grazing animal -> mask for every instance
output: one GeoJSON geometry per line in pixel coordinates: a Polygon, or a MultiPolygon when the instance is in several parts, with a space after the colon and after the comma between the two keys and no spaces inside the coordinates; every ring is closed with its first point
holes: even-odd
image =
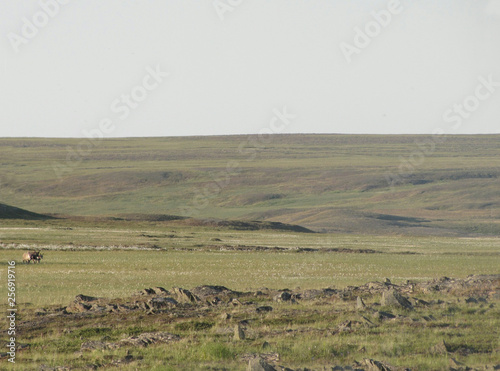
{"type": "Polygon", "coordinates": [[[42,253],[41,255],[41,250],[37,251],[30,251],[23,253],[23,263],[28,263],[28,264],[32,261],[35,263],[40,263],[40,262],[43,257],[42,253]]]}

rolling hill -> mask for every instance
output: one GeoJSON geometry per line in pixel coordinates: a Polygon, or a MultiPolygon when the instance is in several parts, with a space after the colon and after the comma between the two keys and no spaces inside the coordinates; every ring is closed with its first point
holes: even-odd
{"type": "Polygon", "coordinates": [[[40,213],[97,216],[114,216],[122,214],[152,214],[211,219],[278,222],[302,226],[313,230],[346,233],[441,235],[500,234],[500,177],[499,135],[433,137],[410,135],[274,135],[265,137],[247,136],[132,138],[99,140],[75,139],[0,139],[0,200],[40,213]]]}

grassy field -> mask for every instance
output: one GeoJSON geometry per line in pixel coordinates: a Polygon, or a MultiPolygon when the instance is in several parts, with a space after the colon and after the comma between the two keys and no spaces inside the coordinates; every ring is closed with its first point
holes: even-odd
{"type": "MultiPolygon", "coordinates": [[[[306,233],[270,230],[251,231],[184,225],[182,221],[156,222],[87,219],[34,221],[6,220],[1,226],[0,277],[6,277],[7,261],[17,260],[16,272],[19,331],[17,341],[30,347],[18,352],[16,366],[12,367],[1,359],[0,367],[7,369],[39,370],[41,365],[79,369],[109,368],[116,361],[123,370],[210,370],[217,369],[244,370],[251,354],[279,355],[278,363],[293,367],[307,367],[319,370],[328,365],[350,365],[366,357],[419,370],[448,370],[451,357],[473,367],[500,363],[498,349],[499,303],[491,299],[485,304],[467,304],[463,298],[442,294],[417,294],[417,298],[437,303],[411,311],[391,308],[381,308],[399,317],[395,321],[374,319],[371,309],[361,313],[355,309],[355,301],[327,298],[293,304],[271,302],[273,312],[258,315],[253,308],[270,303],[251,295],[240,300],[246,304],[237,307],[225,302],[217,306],[186,307],[152,315],[144,313],[102,314],[71,317],[60,313],[79,294],[122,300],[145,288],[158,286],[191,288],[201,285],[222,285],[242,292],[270,289],[317,289],[329,287],[338,289],[388,278],[395,284],[426,281],[443,276],[463,278],[470,274],[497,274],[500,261],[499,237],[458,238],[306,233]],[[81,351],[82,344],[89,342],[117,342],[130,336],[161,330],[181,337],[179,341],[165,345],[86,351],[81,351]],[[27,247],[42,248],[45,257],[40,264],[21,264],[21,254],[27,247]],[[245,325],[246,341],[233,340],[233,327],[242,320],[245,325]],[[449,351],[436,354],[432,349],[445,340],[449,351]],[[354,323],[346,332],[337,330],[347,321],[354,323]],[[232,320],[221,320],[221,313],[230,313],[232,320]]],[[[377,308],[380,295],[364,298],[369,308],[377,308]]],[[[3,284],[0,295],[7,297],[6,288],[3,284]]]]}
{"type": "Polygon", "coordinates": [[[500,158],[498,154],[499,135],[437,137],[433,136],[291,135],[276,135],[271,137],[247,136],[117,139],[94,141],[88,150],[83,139],[0,139],[0,201],[36,212],[78,215],[116,215],[125,213],[166,214],[183,215],[205,218],[272,220],[301,225],[315,230],[348,233],[430,235],[500,234],[500,215],[499,190],[500,158]]]}
{"type": "Polygon", "coordinates": [[[496,274],[500,265],[500,239],[495,237],[478,237],[474,238],[343,235],[315,233],[300,233],[270,230],[249,231],[184,225],[180,222],[88,221],[65,220],[29,221],[12,220],[3,222],[0,233],[3,248],[0,252],[0,259],[3,275],[8,260],[18,261],[19,302],[36,305],[66,304],[77,294],[112,297],[119,297],[150,286],[178,286],[190,288],[203,284],[224,285],[236,290],[255,289],[260,287],[281,288],[308,288],[341,287],[389,278],[395,282],[403,282],[408,279],[427,280],[441,276],[464,277],[470,274],[496,274]],[[22,252],[28,249],[44,249],[44,263],[37,265],[21,265],[22,252]]]}
{"type": "MultiPolygon", "coordinates": [[[[459,278],[480,274],[499,274],[500,261],[500,204],[498,136],[396,136],[280,135],[264,138],[253,136],[119,139],[95,141],[87,152],[81,139],[0,139],[0,278],[5,281],[8,261],[16,261],[16,296],[18,308],[18,343],[27,347],[18,351],[18,364],[11,368],[0,351],[0,369],[95,369],[115,367],[126,370],[245,370],[249,354],[279,354],[277,364],[318,369],[334,365],[350,365],[367,357],[418,370],[448,370],[452,358],[476,368],[500,363],[498,295],[490,292],[469,303],[460,294],[418,292],[413,294],[429,303],[411,311],[390,307],[380,307],[380,293],[366,295],[367,309],[361,313],[355,309],[356,298],[339,295],[290,304],[258,296],[256,291],[323,289],[339,290],[388,279],[395,285],[427,281],[444,276],[459,278]],[[219,285],[248,293],[237,306],[226,300],[216,304],[178,305],[167,312],[89,313],[65,313],[65,308],[80,294],[123,302],[137,291],[151,287],[192,289],[201,285],[219,285]],[[85,342],[116,342],[133,335],[159,331],[179,335],[179,341],[142,348],[82,350],[85,342]],[[41,264],[21,264],[23,251],[37,249],[45,254],[41,264]],[[242,323],[248,336],[245,341],[234,341],[233,328],[242,323]],[[390,312],[396,319],[384,320],[377,317],[380,309],[390,312]],[[258,305],[271,305],[272,313],[256,314],[258,305]],[[437,353],[431,349],[445,339],[448,348],[437,353]],[[337,329],[350,320],[348,331],[337,329]],[[227,312],[232,319],[220,319],[227,312]]],[[[1,341],[6,340],[7,320],[1,317],[1,341]]],[[[0,295],[7,299],[7,285],[1,283],[0,295]]],[[[7,311],[7,300],[1,299],[0,310],[7,311]]]]}

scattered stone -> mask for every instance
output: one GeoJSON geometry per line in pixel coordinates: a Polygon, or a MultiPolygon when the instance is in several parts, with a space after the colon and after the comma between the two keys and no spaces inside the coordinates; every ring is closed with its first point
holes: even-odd
{"type": "Polygon", "coordinates": [[[143,333],[137,336],[132,336],[128,338],[120,340],[116,345],[119,347],[127,346],[142,347],[146,347],[153,344],[162,343],[168,343],[180,340],[180,338],[178,335],[172,334],[165,332],[157,332],[155,333],[143,333]]]}
{"type": "Polygon", "coordinates": [[[100,350],[110,349],[109,345],[110,344],[105,342],[99,341],[90,341],[83,343],[81,346],[81,351],[85,351],[100,350]]]}
{"type": "Polygon", "coordinates": [[[282,292],[281,292],[275,296],[273,298],[274,301],[278,302],[282,302],[289,301],[292,299],[292,295],[288,292],[284,291],[282,292]]]}
{"type": "Polygon", "coordinates": [[[144,296],[151,295],[155,294],[154,290],[151,288],[145,288],[147,289],[140,290],[140,291],[133,294],[135,296],[144,296]]]}
{"type": "Polygon", "coordinates": [[[177,299],[177,301],[184,303],[194,303],[199,301],[199,298],[194,295],[188,290],[181,288],[175,287],[174,289],[173,287],[173,292],[177,299]]]}
{"type": "Polygon", "coordinates": [[[300,295],[300,298],[306,300],[312,300],[320,298],[328,298],[338,294],[338,291],[334,289],[328,288],[320,290],[316,289],[312,289],[301,291],[301,292],[297,294],[300,295]]]}
{"type": "Polygon", "coordinates": [[[464,363],[458,361],[454,358],[450,357],[449,360],[450,366],[453,367],[460,367],[464,366],[464,363]]]}
{"type": "Polygon", "coordinates": [[[91,306],[91,305],[86,304],[78,302],[74,303],[72,303],[68,306],[65,308],[65,312],[68,313],[81,313],[90,310],[91,306]]]}
{"type": "Polygon", "coordinates": [[[337,326],[338,331],[341,332],[348,332],[352,331],[352,323],[350,320],[346,320],[337,326]]]}
{"type": "Polygon", "coordinates": [[[69,367],[63,366],[55,366],[55,367],[44,365],[46,364],[42,364],[38,370],[43,371],[69,371],[70,369],[69,367]]]}
{"type": "Polygon", "coordinates": [[[413,309],[413,307],[409,300],[394,289],[389,289],[391,290],[384,291],[382,294],[381,306],[394,306],[401,307],[407,309],[413,309]]]}
{"type": "Polygon", "coordinates": [[[364,364],[367,368],[366,371],[393,371],[394,369],[393,367],[383,362],[371,359],[366,358],[362,360],[364,364]]]}
{"type": "MultiPolygon", "coordinates": [[[[76,296],[72,303],[63,310],[67,313],[79,313],[86,312],[90,310],[94,307],[96,309],[97,302],[100,301],[100,298],[89,296],[83,295],[81,294],[76,296]]],[[[105,308],[103,305],[102,309],[105,310],[105,308]]]]}
{"type": "Polygon", "coordinates": [[[388,319],[392,319],[396,318],[396,316],[389,312],[381,311],[376,311],[371,315],[375,318],[382,320],[388,319]]]}
{"type": "Polygon", "coordinates": [[[235,306],[239,306],[243,305],[237,298],[233,298],[230,302],[231,304],[235,306]]]}
{"type": "Polygon", "coordinates": [[[81,351],[87,351],[98,350],[115,349],[126,346],[141,347],[146,347],[152,344],[163,343],[167,343],[180,340],[180,336],[164,332],[158,332],[156,333],[143,333],[137,336],[132,336],[115,343],[111,342],[95,341],[90,341],[86,342],[81,345],[81,351]]]}
{"type": "Polygon", "coordinates": [[[74,300],[76,302],[87,302],[85,303],[93,302],[99,300],[99,298],[90,296],[82,295],[84,294],[80,294],[76,296],[74,300]]]}
{"type": "Polygon", "coordinates": [[[154,311],[169,309],[178,305],[178,302],[174,299],[170,297],[154,297],[147,302],[147,305],[154,311]]]}
{"type": "Polygon", "coordinates": [[[234,294],[236,294],[237,293],[223,286],[217,286],[203,285],[201,286],[196,287],[192,290],[192,294],[203,300],[205,300],[211,297],[216,296],[222,297],[234,294]]]}
{"type": "Polygon", "coordinates": [[[444,340],[442,340],[442,341],[432,347],[431,346],[430,352],[433,354],[446,354],[449,352],[449,348],[447,344],[446,344],[444,340]]]}
{"type": "Polygon", "coordinates": [[[210,299],[207,299],[207,303],[213,306],[215,306],[221,303],[223,301],[218,297],[216,296],[210,299]]]}
{"type": "Polygon", "coordinates": [[[234,340],[237,341],[245,340],[245,333],[243,329],[240,324],[236,324],[234,328],[234,340]]]}
{"type": "Polygon", "coordinates": [[[256,312],[259,313],[263,313],[270,312],[274,309],[270,306],[261,306],[257,308],[256,307],[256,312]]]}
{"type": "Polygon", "coordinates": [[[277,371],[276,368],[271,365],[259,357],[254,359],[250,360],[248,364],[247,371],[277,371]]]}
{"type": "Polygon", "coordinates": [[[437,319],[432,315],[428,315],[430,316],[423,316],[422,318],[427,322],[435,321],[437,319]]]}
{"type": "Polygon", "coordinates": [[[366,317],[364,316],[360,316],[362,320],[365,324],[366,325],[370,326],[371,327],[376,326],[375,324],[366,317]]]}
{"type": "Polygon", "coordinates": [[[154,287],[152,289],[156,295],[168,295],[170,294],[168,290],[167,290],[162,287],[154,287]]]}
{"type": "Polygon", "coordinates": [[[366,309],[366,305],[363,300],[360,296],[357,296],[357,300],[356,307],[357,310],[361,310],[366,309]]]}

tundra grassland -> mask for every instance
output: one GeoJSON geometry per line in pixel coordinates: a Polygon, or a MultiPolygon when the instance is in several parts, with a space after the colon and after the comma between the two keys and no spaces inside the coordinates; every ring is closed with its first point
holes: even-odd
{"type": "MultiPolygon", "coordinates": [[[[499,135],[453,136],[274,135],[170,138],[130,138],[94,140],[90,149],[81,146],[82,139],[0,139],[0,279],[0,296],[7,298],[5,279],[9,261],[16,260],[17,344],[16,365],[7,362],[4,349],[0,349],[0,369],[45,370],[85,369],[162,370],[245,370],[251,357],[264,357],[273,365],[319,370],[356,365],[366,369],[362,359],[372,359],[415,370],[491,369],[500,363],[500,322],[498,277],[489,280],[498,286],[472,290],[466,285],[448,290],[406,290],[413,285],[445,277],[467,280],[469,275],[498,275],[500,263],[500,176],[499,135]],[[239,293],[185,303],[173,287],[180,287],[194,292],[201,285],[224,286],[239,293]],[[358,291],[369,286],[402,291],[412,302],[412,309],[382,305],[381,290],[358,291]],[[305,290],[318,290],[318,297],[295,296],[293,301],[274,300],[278,292],[301,293],[305,290]],[[41,250],[44,257],[39,264],[22,264],[22,253],[28,250],[41,250]],[[169,293],[133,295],[155,287],[164,287],[169,293]],[[130,345],[140,336],[149,336],[146,346],[130,345]],[[237,340],[234,330],[239,324],[246,338],[237,340]],[[156,341],[158,333],[172,334],[172,338],[156,341]],[[365,308],[357,308],[357,295],[365,299],[365,308]]],[[[0,317],[0,342],[7,340],[7,318],[0,317]]],[[[7,312],[6,299],[1,299],[0,311],[7,312]]]]}
{"type": "Polygon", "coordinates": [[[170,286],[192,287],[205,284],[224,285],[236,290],[255,289],[260,287],[281,288],[293,288],[299,286],[305,288],[345,287],[388,278],[396,282],[411,280],[427,280],[443,276],[462,278],[471,274],[496,274],[500,265],[500,238],[488,236],[471,238],[441,237],[376,236],[315,233],[299,233],[275,230],[244,231],[225,228],[179,225],[175,222],[93,221],[58,220],[36,221],[6,220],[0,228],[0,261],[4,270],[9,259],[18,261],[19,277],[19,303],[29,303],[33,305],[64,304],[77,294],[117,297],[151,286],[170,286]],[[44,255],[42,264],[21,265],[22,251],[41,249],[44,255]]]}
{"type": "Polygon", "coordinates": [[[300,225],[317,231],[363,234],[453,235],[483,234],[500,235],[500,157],[497,152],[500,135],[449,136],[411,135],[289,135],[255,136],[232,136],[161,138],[131,138],[94,140],[88,149],[89,141],[84,139],[0,139],[0,192],[1,202],[42,214],[113,216],[132,213],[182,215],[204,218],[275,221],[300,225]]]}
{"type": "MultiPolygon", "coordinates": [[[[179,313],[108,313],[104,315],[63,315],[61,311],[79,294],[122,300],[145,288],[160,286],[170,290],[174,287],[192,288],[202,285],[222,285],[236,291],[253,292],[265,289],[304,289],[341,288],[389,279],[396,284],[426,281],[443,276],[463,278],[470,274],[497,274],[500,261],[499,239],[491,236],[470,238],[424,236],[417,237],[306,233],[270,230],[237,230],[219,227],[188,226],[175,221],[155,222],[112,220],[4,220],[1,229],[0,271],[3,278],[9,260],[17,261],[18,342],[29,347],[18,351],[16,367],[0,361],[6,369],[38,369],[42,366],[80,369],[118,367],[125,370],[145,369],[158,370],[206,370],[217,368],[243,371],[254,354],[278,358],[277,363],[291,367],[307,367],[315,369],[337,365],[350,365],[367,357],[420,370],[448,369],[452,357],[472,367],[499,364],[498,337],[499,319],[498,302],[469,304],[464,299],[435,294],[417,295],[419,299],[441,303],[412,311],[391,308],[385,309],[402,319],[381,320],[357,311],[352,301],[328,298],[294,303],[278,303],[251,296],[240,306],[225,304],[179,313]],[[130,336],[161,331],[181,336],[177,342],[139,347],[82,351],[82,346],[87,343],[117,342],[130,336]],[[21,264],[21,255],[25,249],[41,249],[45,257],[40,264],[21,264]],[[246,340],[234,341],[233,328],[239,322],[245,323],[246,340]],[[272,306],[273,312],[257,314],[249,308],[268,304],[272,306]],[[436,353],[433,348],[445,339],[447,350],[436,353]],[[337,329],[350,320],[354,324],[345,331],[337,329]],[[230,313],[232,320],[221,320],[222,313],[230,313]]],[[[367,305],[379,305],[380,296],[365,298],[367,305]]],[[[1,295],[7,296],[2,286],[1,295]]]]}

